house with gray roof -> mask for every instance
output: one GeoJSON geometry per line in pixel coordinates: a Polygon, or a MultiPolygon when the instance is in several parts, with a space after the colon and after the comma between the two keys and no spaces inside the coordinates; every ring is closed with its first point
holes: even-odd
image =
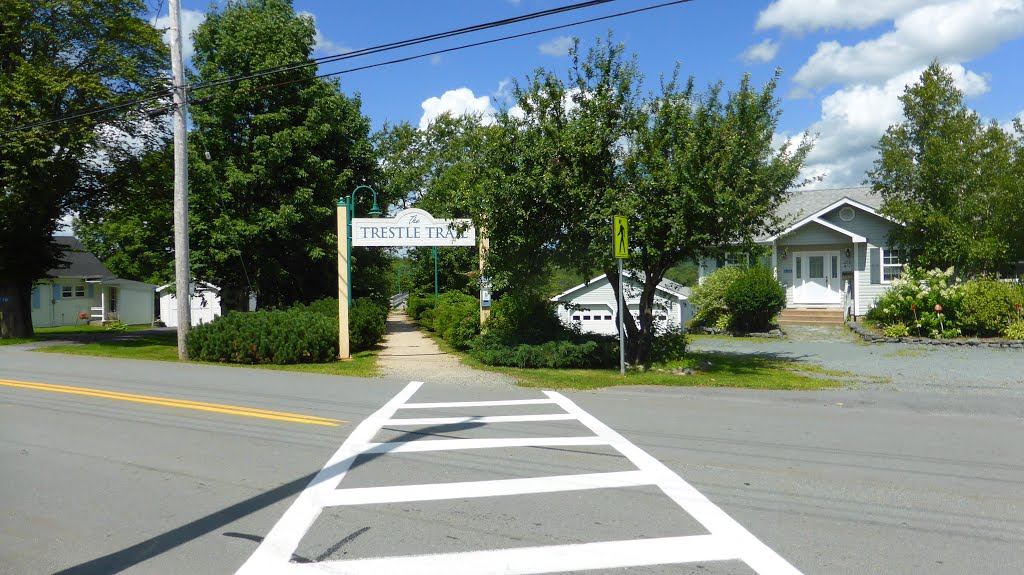
{"type": "Polygon", "coordinates": [[[63,259],[69,263],[68,267],[49,269],[47,277],[36,282],[31,293],[31,309],[33,328],[72,325],[81,325],[119,320],[127,324],[152,324],[154,317],[154,285],[115,277],[95,255],[86,250],[78,239],[68,236],[56,236],[54,240],[63,245],[63,259]]]}
{"type": "MultiPolygon", "coordinates": [[[[900,250],[889,245],[889,232],[900,224],[878,212],[882,200],[867,187],[821,190],[793,190],[779,209],[784,223],[781,232],[756,238],[756,243],[768,249],[762,263],[772,267],[786,291],[786,308],[780,321],[787,316],[792,320],[800,318],[804,310],[817,310],[827,315],[809,313],[806,317],[839,317],[864,315],[892,281],[900,276],[905,258],[900,250]]],[[[699,273],[701,280],[721,266],[748,265],[750,255],[732,251],[719,258],[707,258],[701,262],[699,273]]]]}

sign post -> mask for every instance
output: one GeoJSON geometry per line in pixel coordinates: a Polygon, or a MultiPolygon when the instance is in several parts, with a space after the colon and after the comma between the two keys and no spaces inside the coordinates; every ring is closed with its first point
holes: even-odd
{"type": "Polygon", "coordinates": [[[628,223],[625,216],[613,216],[613,253],[618,262],[619,287],[618,292],[618,324],[620,351],[620,374],[625,376],[624,346],[625,342],[624,331],[623,265],[623,259],[628,258],[628,223]]]}

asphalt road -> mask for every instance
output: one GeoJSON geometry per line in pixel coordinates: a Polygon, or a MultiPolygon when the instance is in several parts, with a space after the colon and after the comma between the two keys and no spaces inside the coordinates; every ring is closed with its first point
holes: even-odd
{"type": "Polygon", "coordinates": [[[539,390],[431,384],[410,390],[408,381],[330,377],[280,372],[41,354],[0,347],[0,573],[227,573],[296,572],[427,573],[433,568],[478,574],[497,561],[527,572],[571,571],[590,573],[757,573],[751,563],[726,557],[760,558],[760,573],[781,572],[786,562],[804,574],[1024,573],[1024,422],[1018,397],[969,397],[878,388],[813,392],[630,388],[548,395],[539,390]],[[475,440],[479,448],[414,451],[430,441],[475,440]],[[404,407],[409,404],[520,401],[531,403],[404,407]],[[620,567],[658,559],[679,561],[663,565],[620,567]],[[533,421],[508,420],[526,414],[551,416],[533,421]],[[602,488],[580,489],[580,481],[596,482],[602,488]]]}

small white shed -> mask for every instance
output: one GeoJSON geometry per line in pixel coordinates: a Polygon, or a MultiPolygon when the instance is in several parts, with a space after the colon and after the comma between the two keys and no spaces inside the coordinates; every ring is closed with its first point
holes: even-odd
{"type": "MultiPolygon", "coordinates": [[[[190,283],[191,301],[191,325],[195,326],[213,321],[216,317],[221,315],[221,309],[220,288],[205,282],[190,283]]],[[[177,327],[178,300],[174,291],[174,284],[166,284],[155,289],[159,302],[159,317],[167,327],[177,327]]]]}
{"type": "MultiPolygon", "coordinates": [[[[558,317],[567,325],[577,325],[585,332],[614,335],[618,333],[615,317],[615,311],[617,307],[617,295],[606,277],[602,275],[553,297],[551,301],[561,304],[558,308],[558,317]]],[[[688,300],[690,289],[670,280],[664,280],[658,285],[654,301],[656,322],[663,328],[674,328],[685,327],[685,322],[693,318],[693,309],[688,300]]],[[[635,318],[639,311],[639,301],[642,285],[636,278],[627,273],[624,288],[624,297],[627,307],[635,318]]]]}

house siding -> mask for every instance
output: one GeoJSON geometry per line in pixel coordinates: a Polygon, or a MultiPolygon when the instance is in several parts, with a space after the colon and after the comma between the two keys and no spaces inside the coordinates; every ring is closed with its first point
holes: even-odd
{"type": "Polygon", "coordinates": [[[888,289],[889,284],[872,284],[870,271],[878,262],[871,260],[871,248],[886,248],[889,244],[888,237],[893,228],[898,225],[886,219],[860,210],[855,208],[855,218],[849,222],[843,222],[838,214],[838,209],[823,215],[822,219],[867,238],[867,244],[859,244],[857,252],[857,265],[855,277],[857,299],[855,303],[855,314],[863,315],[873,306],[875,301],[888,289]]]}
{"type": "MultiPolygon", "coordinates": [[[[606,278],[600,278],[574,292],[562,296],[556,301],[560,304],[566,303],[578,306],[591,312],[571,311],[559,304],[557,312],[558,316],[566,325],[573,325],[572,315],[582,316],[600,314],[602,320],[581,321],[580,326],[583,331],[607,334],[617,334],[615,318],[617,294],[606,278]],[[602,319],[607,315],[613,316],[610,320],[602,319]]],[[[657,315],[665,315],[667,324],[678,327],[683,326],[693,315],[691,306],[684,300],[680,302],[660,290],[656,292],[654,303],[657,315]]],[[[639,312],[639,304],[640,288],[627,282],[624,292],[627,307],[635,317],[639,312]]]]}

